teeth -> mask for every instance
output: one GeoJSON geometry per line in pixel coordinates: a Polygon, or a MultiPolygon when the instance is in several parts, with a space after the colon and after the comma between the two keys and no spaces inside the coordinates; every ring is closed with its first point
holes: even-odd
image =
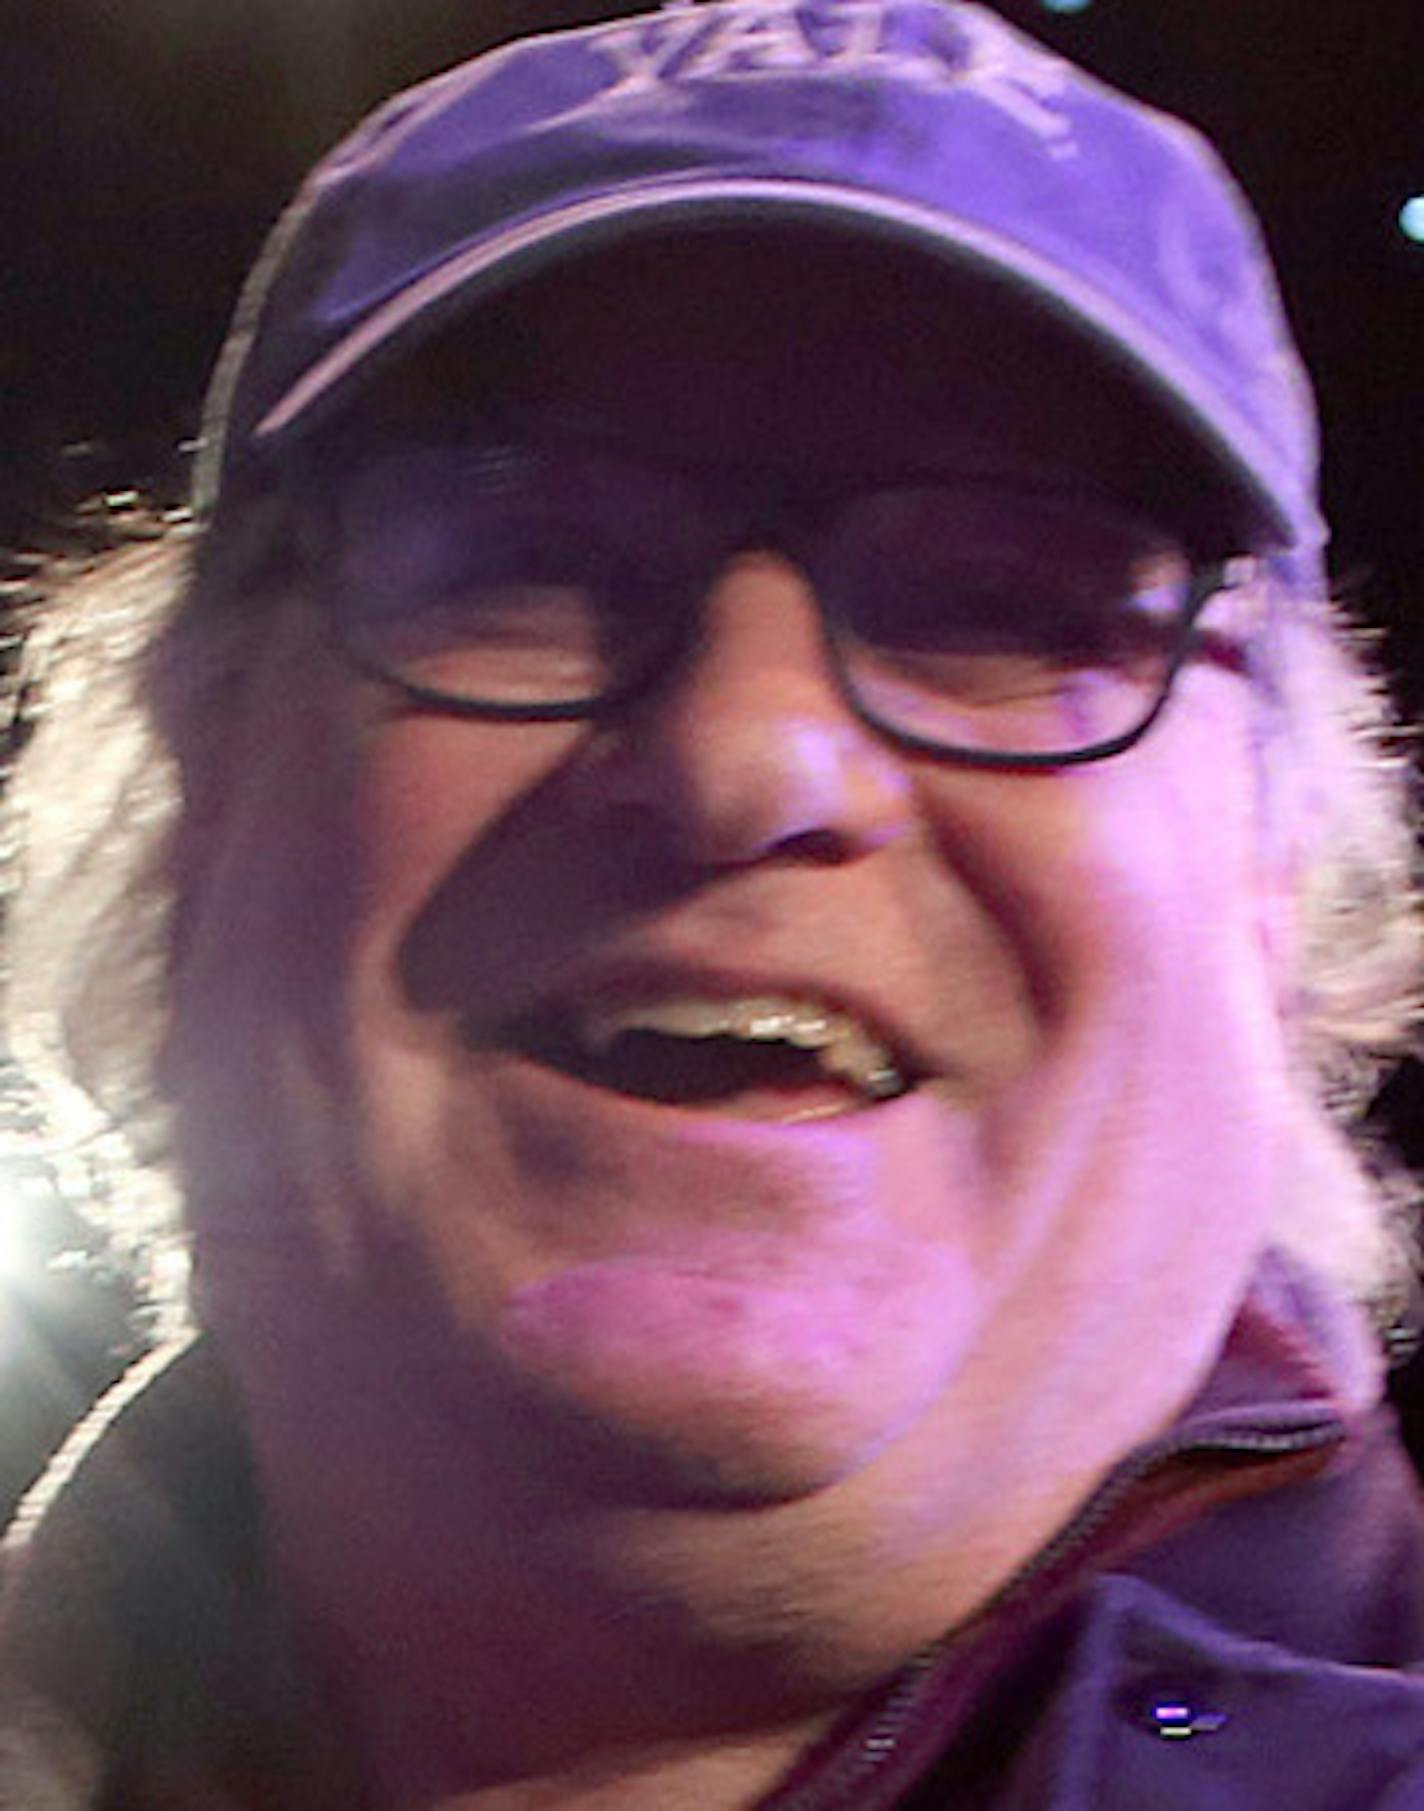
{"type": "Polygon", "coordinates": [[[849,1021],[844,1021],[832,1042],[820,1051],[821,1066],[876,1100],[890,1098],[905,1091],[905,1083],[889,1052],[849,1021]]]}
{"type": "Polygon", "coordinates": [[[890,1052],[851,1017],[787,997],[759,997],[730,1001],[691,997],[669,997],[653,1002],[593,1009],[584,1014],[577,1027],[586,1046],[602,1057],[618,1036],[626,1032],[647,1031],[692,1039],[732,1037],[751,1042],[784,1042],[817,1055],[822,1070],[877,1101],[903,1093],[907,1085],[890,1052]]]}

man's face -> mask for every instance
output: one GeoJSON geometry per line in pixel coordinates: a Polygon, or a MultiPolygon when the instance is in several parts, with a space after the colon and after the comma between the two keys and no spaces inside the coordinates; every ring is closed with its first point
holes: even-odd
{"type": "MultiPolygon", "coordinates": [[[[287,651],[278,704],[252,734],[286,779],[287,831],[265,844],[274,775],[257,773],[234,809],[253,841],[212,887],[189,1000],[250,1026],[258,1060],[211,1058],[219,1107],[189,1139],[190,1164],[212,1163],[213,1124],[271,1115],[269,1150],[307,1150],[298,1048],[339,1084],[340,1159],[286,1160],[276,1190],[286,1222],[313,1234],[293,1296],[318,1289],[345,1303],[370,1340],[400,1342],[488,1418],[531,1417],[661,1488],[737,1498],[796,1497],[871,1468],[899,1449],[952,1452],[967,1407],[1073,1377],[1132,1402],[1149,1339],[1173,1390],[1206,1359],[1242,1287],[1271,1208],[1284,1067],[1263,938],[1246,683],[1224,663],[1196,663],[1152,736],[1119,759],[1045,772],[980,771],[898,747],[854,716],[829,670],[809,577],[783,555],[751,547],[727,560],[707,588],[701,641],[652,693],[607,720],[501,724],[422,712],[349,671],[329,646],[287,651]],[[910,1089],[885,1102],[810,1051],[750,1049],[735,1028],[769,1003],[812,1040],[816,1014],[892,1055],[910,1089]],[[588,1053],[597,1032],[633,1022],[651,1032],[649,1067],[600,1070],[588,1053]],[[357,727],[337,752],[312,753],[333,720],[357,727]],[[298,914],[318,954],[294,975],[298,914]],[[558,1023],[562,1042],[529,1035],[529,1022],[558,1023]]],[[[527,300],[501,384],[518,405],[556,406],[653,455],[806,473],[963,464],[1111,493],[1140,448],[1141,423],[1089,374],[1041,372],[1030,354],[987,370],[865,262],[842,267],[725,248],[611,263],[598,284],[553,285],[527,300]]],[[[433,405],[415,378],[366,413],[372,460],[339,515],[351,570],[441,560],[469,529],[426,459],[406,452],[433,405]]],[[[213,1209],[204,1224],[213,1281],[241,1273],[242,1230],[213,1209]]]]}

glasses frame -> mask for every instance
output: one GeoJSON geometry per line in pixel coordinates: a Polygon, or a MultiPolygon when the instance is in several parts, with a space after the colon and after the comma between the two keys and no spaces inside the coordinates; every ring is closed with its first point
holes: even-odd
{"type": "MultiPolygon", "coordinates": [[[[1183,605],[1180,624],[1155,697],[1134,727],[1084,747],[1060,752],[1015,751],[963,746],[916,734],[881,718],[863,703],[848,673],[831,606],[815,591],[823,642],[839,694],[857,719],[898,747],[955,765],[998,770],[1050,770],[1102,761],[1128,751],[1150,732],[1165,710],[1180,673],[1198,644],[1198,621],[1209,602],[1228,586],[1231,562],[1215,561],[1194,567],[1183,605]]],[[[653,695],[677,669],[695,643],[695,636],[672,636],[664,655],[635,678],[588,699],[519,703],[475,700],[428,687],[399,673],[352,644],[332,610],[337,644],[343,659],[361,675],[400,694],[409,705],[425,713],[477,721],[516,724],[611,720],[653,695]]]]}
{"type": "MultiPolygon", "coordinates": [[[[1177,628],[1156,693],[1133,727],[1085,746],[1064,751],[1018,751],[959,745],[899,727],[864,704],[850,674],[842,643],[846,625],[836,608],[834,587],[820,583],[813,563],[798,554],[797,535],[753,534],[724,550],[723,559],[753,547],[783,552],[807,572],[818,613],[823,647],[839,694],[857,720],[898,747],[948,764],[992,770],[1051,770],[1094,763],[1126,752],[1148,735],[1163,714],[1182,669],[1201,644],[1200,619],[1208,604],[1223,591],[1238,589],[1255,560],[1239,557],[1191,561],[1177,628]]],[[[655,694],[697,647],[698,611],[687,609],[685,625],[641,673],[586,699],[508,702],[472,699],[433,688],[406,676],[356,644],[345,627],[335,600],[323,587],[338,653],[354,672],[397,693],[412,708],[425,713],[475,721],[516,724],[611,720],[655,694]]],[[[789,504],[792,515],[800,515],[793,489],[777,506],[757,511],[763,522],[780,517],[789,504]]],[[[921,470],[894,475],[903,483],[943,481],[944,475],[921,470]]],[[[617,445],[605,435],[597,436],[601,446],[617,445]]],[[[300,487],[310,503],[313,494],[305,483],[300,487]]],[[[317,570],[331,570],[324,557],[317,570]]]]}

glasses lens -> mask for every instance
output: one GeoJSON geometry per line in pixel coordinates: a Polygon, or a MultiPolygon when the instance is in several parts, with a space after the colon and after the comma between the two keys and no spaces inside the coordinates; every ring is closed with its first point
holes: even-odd
{"type": "Polygon", "coordinates": [[[686,511],[659,493],[660,478],[591,457],[552,457],[526,446],[425,447],[371,460],[341,482],[339,507],[338,617],[344,642],[359,659],[398,680],[455,701],[520,709],[588,704],[634,684],[661,661],[684,626],[676,599],[687,590],[685,540],[672,532],[686,511]]]}
{"type": "Polygon", "coordinates": [[[1141,727],[1165,693],[1185,628],[1192,576],[1186,558],[1146,525],[1073,501],[995,491],[927,487],[860,498],[842,514],[824,565],[845,676],[862,710],[889,729],[944,748],[1004,755],[1063,756],[1115,740],[1141,727]]]}
{"type": "MultiPolygon", "coordinates": [[[[693,629],[705,584],[748,536],[746,519],[757,497],[715,495],[715,488],[578,443],[490,437],[390,448],[356,459],[337,485],[337,616],[346,645],[362,663],[422,692],[461,704],[521,712],[576,711],[627,693],[660,671],[693,629]]],[[[1186,557],[1149,525],[1085,501],[996,487],[935,482],[797,505],[787,545],[801,548],[833,630],[844,679],[861,710],[888,730],[941,749],[1011,758],[1069,756],[1129,735],[1148,720],[1168,687],[1187,627],[1192,578],[1186,557]]]]}

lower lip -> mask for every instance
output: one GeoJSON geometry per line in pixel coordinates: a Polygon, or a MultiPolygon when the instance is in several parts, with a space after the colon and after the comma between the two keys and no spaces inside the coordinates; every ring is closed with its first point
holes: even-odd
{"type": "Polygon", "coordinates": [[[703,1122],[716,1121],[792,1127],[835,1119],[878,1117],[896,1102],[892,1100],[870,1100],[831,1078],[783,1087],[771,1086],[748,1089],[702,1102],[664,1102],[598,1085],[556,1067],[525,1056],[516,1056],[512,1063],[521,1080],[537,1086],[544,1080],[554,1089],[567,1090],[593,1107],[601,1106],[610,1111],[652,1115],[660,1119],[679,1117],[703,1122]]]}
{"type": "Polygon", "coordinates": [[[778,1100],[776,1116],[760,1119],[651,1102],[605,1090],[525,1058],[503,1055],[485,1068],[481,1085],[485,1109],[498,1127],[519,1239],[534,1240],[529,1279],[611,1259],[635,1258],[683,1274],[760,1277],[798,1267],[807,1251],[862,1240],[869,1225],[933,1227],[933,1241],[973,1241],[972,1206],[978,1199],[977,1118],[931,1083],[867,1110],[834,1112],[817,1119],[787,1117],[789,1102],[778,1100]]]}
{"type": "Polygon", "coordinates": [[[770,1088],[750,1090],[709,1103],[675,1104],[655,1101],[605,1088],[520,1054],[498,1058],[496,1073],[501,1086],[509,1089],[517,1104],[554,1115],[566,1126],[570,1119],[595,1119],[612,1128],[661,1136],[680,1132],[702,1138],[736,1135],[740,1131],[752,1136],[836,1129],[859,1133],[885,1130],[937,1098],[923,1085],[895,1098],[868,1103],[832,1080],[789,1089],[770,1088]]]}

